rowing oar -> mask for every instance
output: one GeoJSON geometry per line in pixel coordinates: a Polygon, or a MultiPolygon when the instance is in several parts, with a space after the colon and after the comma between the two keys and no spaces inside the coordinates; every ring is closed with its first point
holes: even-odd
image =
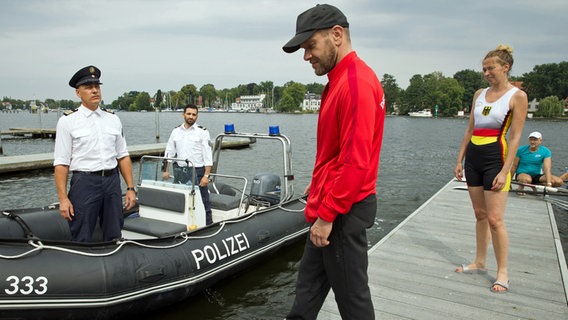
{"type": "MultiPolygon", "coordinates": [[[[511,181],[511,183],[525,187],[529,187],[533,189],[534,190],[539,191],[543,193],[567,193],[568,195],[568,189],[557,187],[558,188],[539,185],[524,183],[515,181],[511,181]]],[[[525,193],[525,190],[521,191],[525,193]]],[[[515,190],[518,191],[520,190],[515,190]]]]}
{"type": "MultiPolygon", "coordinates": [[[[539,185],[529,184],[515,181],[511,181],[512,184],[514,184],[532,188],[535,190],[521,190],[523,191],[511,189],[510,192],[524,192],[528,194],[543,194],[554,193],[560,196],[568,196],[568,189],[563,188],[559,187],[556,188],[539,185]]],[[[467,186],[457,186],[452,189],[461,190],[467,190],[467,186]]],[[[459,182],[466,182],[465,179],[461,180],[454,179],[454,181],[459,182]]]]}

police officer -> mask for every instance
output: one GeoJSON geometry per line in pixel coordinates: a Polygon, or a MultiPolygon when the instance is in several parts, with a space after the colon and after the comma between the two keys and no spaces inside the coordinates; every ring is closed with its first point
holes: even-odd
{"type": "Polygon", "coordinates": [[[125,201],[125,209],[130,209],[135,204],[136,196],[134,186],[131,160],[128,153],[120,119],[114,113],[99,107],[102,98],[99,79],[102,72],[94,66],[88,66],[77,71],[68,83],[75,89],[77,95],[81,100],[81,107],[67,113],[58,120],[54,156],[54,176],[60,204],[59,209],[61,216],[69,221],[72,240],[82,242],[90,242],[98,219],[102,230],[104,242],[121,238],[121,231],[123,224],[122,197],[119,173],[121,173],[127,186],[125,201]],[[72,172],[69,192],[67,194],[67,183],[69,171],[72,172]]]}
{"type": "MultiPolygon", "coordinates": [[[[198,117],[198,108],[192,104],[187,104],[183,113],[184,123],[173,129],[168,141],[165,152],[165,157],[188,159],[190,163],[183,161],[177,161],[173,163],[174,171],[174,183],[186,183],[191,180],[192,176],[191,163],[195,166],[197,176],[195,181],[199,186],[202,199],[206,213],[206,224],[208,225],[213,222],[208,190],[209,176],[212,164],[212,153],[210,143],[210,133],[204,128],[195,124],[198,117]]],[[[162,177],[167,180],[170,176],[167,165],[162,177]]]]}

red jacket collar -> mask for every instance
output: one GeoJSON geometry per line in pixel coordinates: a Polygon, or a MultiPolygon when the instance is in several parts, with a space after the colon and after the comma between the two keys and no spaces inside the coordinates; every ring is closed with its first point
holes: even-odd
{"type": "Polygon", "coordinates": [[[339,77],[340,77],[350,64],[357,59],[358,59],[358,57],[355,51],[352,51],[349,53],[339,61],[333,69],[327,74],[329,82],[330,81],[331,82],[339,77]]]}

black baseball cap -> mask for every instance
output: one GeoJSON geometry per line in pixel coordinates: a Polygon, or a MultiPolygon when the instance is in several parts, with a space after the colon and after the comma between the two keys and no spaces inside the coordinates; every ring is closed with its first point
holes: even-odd
{"type": "Polygon", "coordinates": [[[304,12],[298,16],[296,24],[296,33],[294,37],[283,46],[283,50],[288,53],[292,53],[298,50],[301,44],[310,38],[315,32],[319,30],[331,28],[336,25],[348,28],[349,24],[344,14],[337,8],[328,4],[319,4],[314,7],[304,12]]]}
{"type": "Polygon", "coordinates": [[[102,84],[99,79],[101,75],[101,71],[96,67],[91,65],[83,68],[76,72],[70,80],[69,85],[74,88],[78,88],[80,85],[89,83],[102,84]]]}

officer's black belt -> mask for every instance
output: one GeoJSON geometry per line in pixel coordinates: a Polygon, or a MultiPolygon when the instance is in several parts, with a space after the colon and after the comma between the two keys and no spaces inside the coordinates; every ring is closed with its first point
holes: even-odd
{"type": "Polygon", "coordinates": [[[110,176],[118,172],[118,170],[115,166],[115,168],[106,170],[92,171],[72,171],[74,175],[75,174],[80,174],[93,175],[107,177],[105,176],[110,176]]]}

